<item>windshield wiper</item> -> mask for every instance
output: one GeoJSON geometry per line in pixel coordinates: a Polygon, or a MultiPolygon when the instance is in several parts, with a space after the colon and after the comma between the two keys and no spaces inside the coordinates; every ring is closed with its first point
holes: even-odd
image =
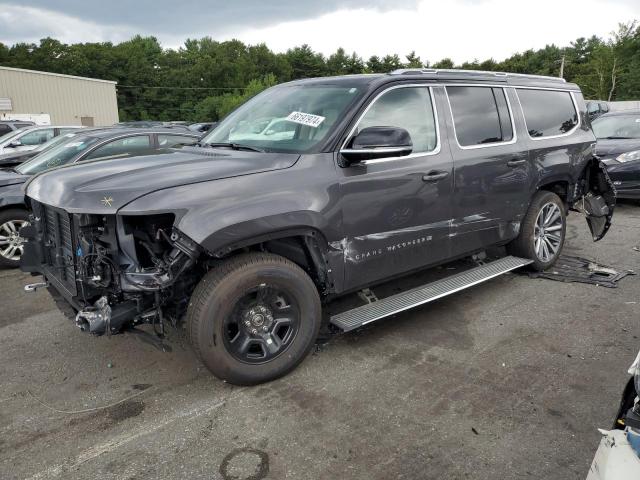
{"type": "Polygon", "coordinates": [[[608,136],[603,138],[613,140],[616,139],[633,139],[633,137],[619,136],[608,136]]]}
{"type": "Polygon", "coordinates": [[[205,143],[204,146],[213,147],[211,148],[220,147],[226,147],[230,148],[234,150],[244,150],[257,152],[264,153],[264,150],[251,146],[234,143],[205,143]]]}

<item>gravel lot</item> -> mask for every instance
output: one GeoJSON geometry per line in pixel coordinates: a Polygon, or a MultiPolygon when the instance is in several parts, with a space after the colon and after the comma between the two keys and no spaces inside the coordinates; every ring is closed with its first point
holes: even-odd
{"type": "MultiPolygon", "coordinates": [[[[150,335],[129,333],[111,337],[92,337],[79,331],[55,309],[46,292],[24,293],[21,286],[30,278],[15,270],[2,270],[0,282],[0,479],[98,478],[279,479],[408,479],[507,478],[584,479],[599,441],[598,427],[610,427],[626,377],[626,371],[639,347],[640,276],[624,278],[617,289],[563,283],[511,274],[332,340],[307,359],[291,376],[252,389],[233,387],[211,377],[176,333],[163,346],[151,341],[150,335]],[[130,399],[113,407],[68,414],[109,405],[125,398],[130,399]]],[[[640,243],[640,206],[619,205],[614,224],[606,239],[593,245],[583,218],[572,214],[565,252],[594,259],[620,269],[640,269],[640,253],[632,249],[640,243]]]]}

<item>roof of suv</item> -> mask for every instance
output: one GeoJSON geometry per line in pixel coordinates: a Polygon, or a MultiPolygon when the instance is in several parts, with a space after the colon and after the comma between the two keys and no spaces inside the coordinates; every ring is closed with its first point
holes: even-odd
{"type": "Polygon", "coordinates": [[[399,69],[386,74],[368,74],[348,75],[332,77],[323,77],[295,80],[289,84],[341,84],[355,86],[377,86],[396,81],[427,81],[435,83],[442,82],[447,82],[501,84],[516,86],[521,86],[567,90],[580,90],[576,84],[567,82],[562,78],[547,76],[473,70],[445,69],[399,69]]]}

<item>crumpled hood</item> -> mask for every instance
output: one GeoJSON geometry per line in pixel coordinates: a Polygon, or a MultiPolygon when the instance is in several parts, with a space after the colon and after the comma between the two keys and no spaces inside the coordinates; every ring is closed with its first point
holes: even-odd
{"type": "Polygon", "coordinates": [[[0,169],[0,187],[4,186],[20,184],[25,182],[29,177],[9,170],[0,169]]]}
{"type": "Polygon", "coordinates": [[[185,147],[168,153],[108,160],[98,160],[57,168],[35,176],[26,185],[26,195],[42,203],[61,208],[72,213],[112,214],[130,202],[149,193],[173,187],[291,167],[299,158],[299,154],[265,153],[207,148],[185,147]]]}
{"type": "Polygon", "coordinates": [[[640,139],[598,139],[595,150],[596,155],[602,158],[608,158],[615,157],[623,153],[635,150],[640,150],[640,139]]]}

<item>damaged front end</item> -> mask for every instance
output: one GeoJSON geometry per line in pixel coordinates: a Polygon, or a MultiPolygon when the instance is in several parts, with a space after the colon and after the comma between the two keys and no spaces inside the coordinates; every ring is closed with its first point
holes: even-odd
{"type": "Polygon", "coordinates": [[[33,202],[34,219],[25,233],[27,242],[22,262],[23,270],[42,274],[54,296],[63,297],[75,310],[75,321],[78,327],[93,334],[116,333],[125,327],[144,323],[152,324],[160,334],[166,319],[176,323],[186,309],[189,297],[200,275],[198,259],[202,251],[198,245],[172,226],[175,219],[173,214],[138,216],[71,214],[59,209],[33,202]]]}
{"type": "Polygon", "coordinates": [[[585,216],[594,242],[603,239],[610,228],[616,203],[616,190],[607,172],[606,167],[603,163],[594,158],[588,164],[578,182],[574,185],[573,194],[569,200],[569,205],[572,210],[583,213],[585,216]]]}

